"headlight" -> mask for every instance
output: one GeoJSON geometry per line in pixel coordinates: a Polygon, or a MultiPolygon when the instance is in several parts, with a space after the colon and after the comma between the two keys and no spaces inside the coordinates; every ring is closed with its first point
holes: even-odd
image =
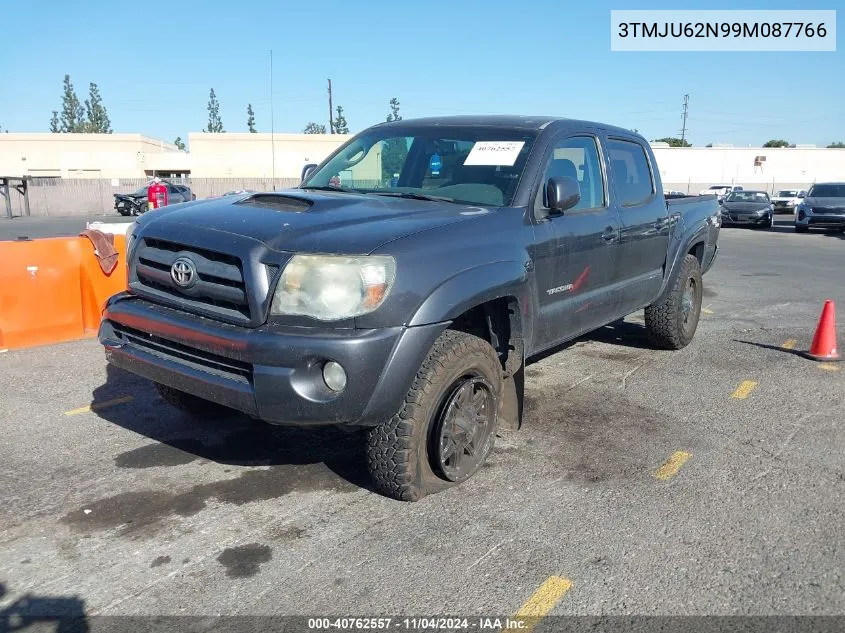
{"type": "Polygon", "coordinates": [[[393,285],[395,278],[395,260],[388,256],[358,256],[295,255],[287,264],[277,285],[270,312],[275,315],[300,315],[326,321],[345,319],[363,315],[376,310],[384,301],[393,285]]]}

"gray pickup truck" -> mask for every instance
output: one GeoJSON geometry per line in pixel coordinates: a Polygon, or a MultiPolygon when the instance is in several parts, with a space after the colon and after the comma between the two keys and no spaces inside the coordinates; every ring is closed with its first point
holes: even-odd
{"type": "Polygon", "coordinates": [[[598,123],[549,117],[489,116],[432,118],[382,123],[357,134],[319,165],[306,165],[299,188],[173,205],[141,215],[127,237],[128,289],[107,301],[99,335],[110,363],[153,381],[164,399],[199,419],[236,410],[273,424],[305,425],[332,424],[367,430],[366,459],[375,487],[386,496],[411,502],[466,480],[478,470],[492,450],[498,432],[521,426],[524,365],[530,358],[644,308],[645,327],[655,348],[680,349],[689,344],[697,328],[702,298],[702,276],[715,261],[720,225],[719,206],[714,196],[664,199],[659,170],[648,142],[635,132],[598,123]]]}

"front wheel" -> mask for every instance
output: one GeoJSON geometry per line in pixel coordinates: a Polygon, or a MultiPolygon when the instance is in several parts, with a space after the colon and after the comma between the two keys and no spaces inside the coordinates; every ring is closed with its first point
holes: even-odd
{"type": "Polygon", "coordinates": [[[492,450],[497,432],[499,403],[503,387],[502,366],[494,349],[487,341],[465,332],[447,330],[438,338],[419,370],[398,412],[388,420],[369,430],[367,441],[367,465],[374,484],[379,492],[397,500],[414,501],[456,485],[468,479],[478,471],[492,450]]]}
{"type": "Polygon", "coordinates": [[[677,350],[687,346],[693,339],[699,319],[703,294],[703,282],[699,260],[694,256],[688,253],[682,261],[679,273],[667,295],[659,302],[646,307],[644,317],[648,336],[652,344],[659,349],[677,350]]]}

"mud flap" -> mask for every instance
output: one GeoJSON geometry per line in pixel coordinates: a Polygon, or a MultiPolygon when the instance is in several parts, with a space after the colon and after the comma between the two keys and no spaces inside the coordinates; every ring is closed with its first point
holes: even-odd
{"type": "Polygon", "coordinates": [[[521,428],[523,415],[524,391],[524,363],[517,371],[504,379],[502,396],[499,402],[499,429],[503,431],[516,431],[521,428]]]}

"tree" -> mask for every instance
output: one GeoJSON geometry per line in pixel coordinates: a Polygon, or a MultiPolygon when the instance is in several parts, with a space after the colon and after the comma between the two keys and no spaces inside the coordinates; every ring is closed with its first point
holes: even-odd
{"type": "Polygon", "coordinates": [[[306,126],[303,131],[306,134],[326,134],[326,125],[318,124],[314,122],[309,122],[306,126]]]}
{"type": "Polygon", "coordinates": [[[89,83],[89,98],[85,100],[85,107],[87,115],[87,120],[84,125],[84,131],[92,133],[101,133],[110,134],[112,131],[106,109],[102,104],[102,101],[97,84],[89,83]]]}
{"type": "Polygon", "coordinates": [[[403,120],[399,114],[399,110],[400,104],[397,98],[393,97],[390,102],[391,113],[387,116],[386,120],[387,122],[403,120]]]}
{"type": "Polygon", "coordinates": [[[770,140],[763,144],[763,147],[768,148],[773,148],[788,147],[791,145],[787,141],[780,139],[776,140],[770,140]]]}
{"type": "MultiPolygon", "coordinates": [[[[382,179],[384,182],[391,181],[395,174],[400,173],[408,151],[406,141],[402,138],[393,138],[385,141],[382,152],[382,179]]],[[[386,118],[387,122],[403,120],[399,112],[400,104],[397,98],[393,97],[389,103],[391,111],[386,118]]]]}
{"type": "Polygon", "coordinates": [[[209,133],[221,133],[225,132],[220,114],[220,107],[214,89],[211,87],[207,107],[209,116],[208,125],[203,131],[209,133]]]}
{"type": "Polygon", "coordinates": [[[186,147],[184,143],[181,138],[182,137],[177,137],[174,141],[174,145],[176,146],[178,150],[183,151],[187,148],[186,147]]]}
{"type": "Polygon", "coordinates": [[[254,112],[251,104],[248,104],[247,111],[247,117],[248,115],[247,123],[248,129],[250,133],[255,133],[258,131],[255,127],[255,123],[254,112]]]}
{"type": "Polygon", "coordinates": [[[343,114],[343,108],[339,104],[336,108],[336,115],[334,123],[334,132],[337,134],[349,134],[349,130],[346,118],[343,114]]]}
{"type": "Polygon", "coordinates": [[[57,111],[52,111],[52,116],[50,122],[50,131],[53,133],[60,133],[60,127],[58,113],[57,111]]]}
{"type": "Polygon", "coordinates": [[[835,142],[825,146],[828,148],[841,148],[839,149],[845,148],[845,143],[841,142],[835,142]]]}
{"type": "Polygon", "coordinates": [[[84,111],[83,107],[75,93],[70,76],[66,74],[63,81],[64,90],[62,98],[62,112],[60,122],[60,131],[66,133],[75,133],[85,131],[84,111]]]}
{"type": "Polygon", "coordinates": [[[673,137],[663,137],[665,138],[656,139],[651,142],[663,142],[668,144],[672,147],[691,147],[691,144],[687,141],[679,138],[673,137]]]}

